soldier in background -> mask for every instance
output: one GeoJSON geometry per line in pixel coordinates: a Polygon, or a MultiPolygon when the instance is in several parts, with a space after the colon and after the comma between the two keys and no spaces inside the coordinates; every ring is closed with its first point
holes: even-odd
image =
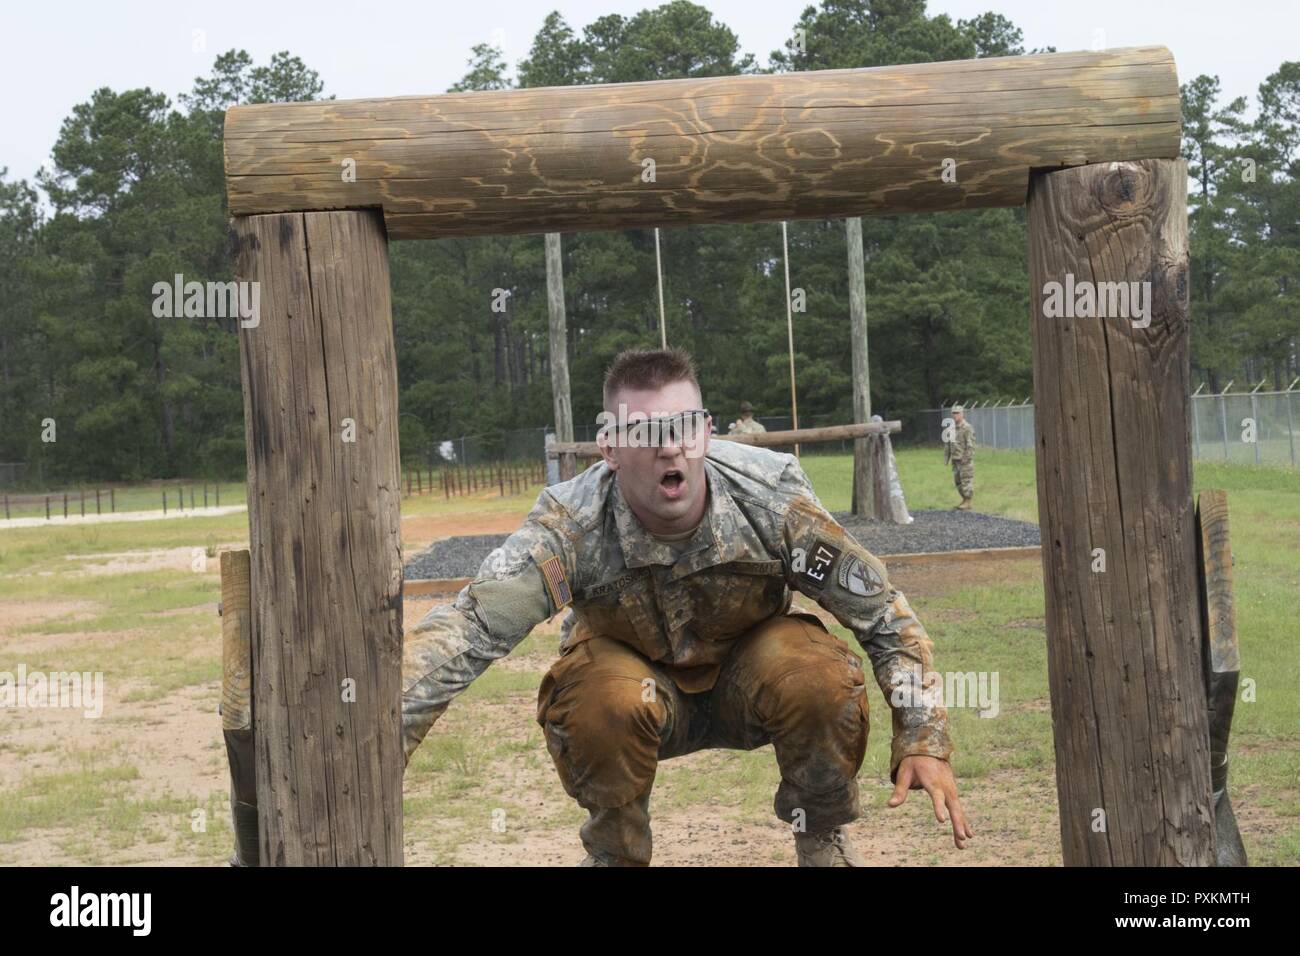
{"type": "Polygon", "coordinates": [[[751,434],[766,433],[766,428],[753,417],[753,405],[745,400],[740,406],[741,418],[737,421],[732,423],[729,428],[729,434],[751,434]]]}
{"type": "Polygon", "coordinates": [[[924,789],[960,849],[973,836],[957,795],[941,680],[932,669],[932,642],[902,593],[890,584],[883,564],[858,544],[821,505],[795,457],[731,441],[709,442],[711,427],[689,354],[675,349],[624,352],[604,379],[604,409],[626,408],[655,422],[650,442],[628,440],[629,425],[606,426],[598,440],[603,460],[573,479],[544,490],[522,527],[491,555],[454,603],[435,607],[405,635],[402,718],[407,760],[449,703],[494,661],[507,655],[538,624],[571,607],[574,623],[539,691],[537,717],[564,790],[590,813],[580,832],[588,866],[648,865],[651,855],[649,800],[659,760],[710,748],[752,749],[771,743],[781,778],[773,807],[793,832],[798,863],[805,866],[862,866],[843,828],[861,814],[857,777],[868,742],[868,701],[863,663],[817,616],[791,607],[793,591],[807,596],[848,629],[862,646],[892,713],[891,808],[902,804],[910,789],[924,789]]]}
{"type": "Polygon", "coordinates": [[[973,496],[973,453],[975,446],[974,428],[965,419],[963,405],[952,405],[951,412],[954,425],[951,439],[945,442],[945,462],[951,464],[955,486],[961,497],[961,502],[954,506],[955,510],[970,510],[973,496]]]}

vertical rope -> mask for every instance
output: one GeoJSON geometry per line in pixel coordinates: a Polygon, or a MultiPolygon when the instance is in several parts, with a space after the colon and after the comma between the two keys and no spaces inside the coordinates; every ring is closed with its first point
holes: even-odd
{"type": "Polygon", "coordinates": [[[663,285],[663,278],[660,248],[660,231],[657,226],[654,231],[655,237],[656,259],[661,341],[661,348],[667,348],[663,285]]]}
{"type": "MultiPolygon", "coordinates": [[[[785,278],[785,294],[787,309],[787,319],[788,341],[793,428],[797,430],[799,426],[797,407],[797,403],[793,335],[792,308],[789,265],[787,223],[782,221],[783,254],[785,278]]],[[[800,454],[799,444],[795,444],[795,451],[796,457],[800,454]]]]}

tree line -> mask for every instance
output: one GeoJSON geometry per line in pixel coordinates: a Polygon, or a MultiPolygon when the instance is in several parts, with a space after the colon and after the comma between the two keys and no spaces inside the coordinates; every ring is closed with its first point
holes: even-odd
{"type": "MultiPolygon", "coordinates": [[[[240,475],[245,458],[236,317],[155,315],[153,287],[174,277],[226,282],[231,276],[221,145],[224,112],[230,105],[319,99],[326,92],[319,73],[286,51],[261,64],[233,49],[175,102],[153,89],[96,90],[67,117],[35,183],[0,175],[0,460],[36,463],[47,482],[240,475]]],[[[1300,62],[1286,62],[1260,85],[1253,111],[1244,97],[1225,103],[1216,77],[1198,76],[1183,85],[1184,153],[1189,162],[1194,377],[1216,390],[1232,379],[1285,386],[1300,370],[1300,62]]],[[[1031,391],[1024,210],[996,209],[863,220],[873,409],[897,414],[961,396],[1023,397],[1031,391]]],[[[424,459],[441,439],[551,423],[544,249],[541,235],[393,243],[391,265],[404,458],[424,459]]],[[[996,12],[965,20],[929,15],[924,0],[830,0],[806,8],[791,23],[790,40],[762,66],[703,5],[676,0],[628,17],[609,14],[577,29],[552,12],[537,31],[527,56],[512,68],[490,44],[475,46],[453,91],[605,83],[778,71],[866,67],[1025,53],[1020,29],[996,12]]],[[[679,228],[661,232],[667,338],[695,353],[708,406],[725,422],[745,399],[762,415],[787,415],[790,404],[780,223],[679,228]]],[[[564,270],[575,422],[595,422],[603,369],[621,348],[659,343],[654,231],[641,229],[564,236],[564,270]]],[[[842,220],[789,223],[790,284],[803,291],[794,331],[800,418],[851,421],[847,264],[842,220]]]]}

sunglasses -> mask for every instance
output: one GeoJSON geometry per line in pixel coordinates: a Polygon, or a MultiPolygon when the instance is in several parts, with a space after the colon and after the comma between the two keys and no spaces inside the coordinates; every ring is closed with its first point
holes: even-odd
{"type": "Polygon", "coordinates": [[[601,430],[608,440],[612,435],[614,439],[608,443],[614,446],[633,447],[661,447],[669,443],[684,445],[693,443],[703,436],[710,418],[708,409],[693,409],[672,415],[609,424],[601,430]]]}

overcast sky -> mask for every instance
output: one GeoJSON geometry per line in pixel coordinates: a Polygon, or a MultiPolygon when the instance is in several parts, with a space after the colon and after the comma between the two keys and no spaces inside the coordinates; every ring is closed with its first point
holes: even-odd
{"type": "MultiPolygon", "coordinates": [[[[348,98],[442,92],[463,75],[470,48],[476,42],[496,41],[512,66],[525,55],[547,12],[558,8],[575,31],[606,13],[632,14],[654,4],[645,0],[516,0],[345,2],[286,3],[279,0],[147,0],[140,2],[57,0],[52,4],[15,2],[6,5],[0,52],[0,167],[8,166],[10,178],[29,178],[46,162],[62,120],[100,85],[119,90],[148,86],[172,97],[191,88],[195,76],[207,74],[216,55],[234,47],[247,50],[260,65],[285,48],[321,74],[327,94],[348,98]]],[[[1226,95],[1253,98],[1259,83],[1287,58],[1300,59],[1300,4],[1295,0],[1074,0],[930,0],[929,11],[966,19],[990,9],[1002,13],[1023,29],[1026,49],[1051,45],[1062,51],[1153,44],[1167,45],[1175,55],[1181,82],[1201,73],[1219,74],[1226,95]]],[[[738,34],[743,51],[754,53],[762,63],[785,42],[805,0],[709,0],[703,4],[738,34]]]]}

